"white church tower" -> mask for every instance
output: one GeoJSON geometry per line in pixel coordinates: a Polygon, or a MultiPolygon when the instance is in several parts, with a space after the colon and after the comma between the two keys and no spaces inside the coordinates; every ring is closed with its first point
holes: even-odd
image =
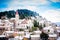
{"type": "Polygon", "coordinates": [[[19,20],[19,15],[17,10],[16,12],[15,16],[16,26],[17,28],[19,20]]]}
{"type": "Polygon", "coordinates": [[[16,12],[16,15],[15,16],[17,22],[19,19],[19,15],[17,10],[16,12]]]}

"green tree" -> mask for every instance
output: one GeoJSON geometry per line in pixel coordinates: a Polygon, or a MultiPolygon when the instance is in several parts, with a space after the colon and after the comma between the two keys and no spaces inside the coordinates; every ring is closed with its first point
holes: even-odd
{"type": "Polygon", "coordinates": [[[39,25],[39,30],[41,30],[43,28],[42,25],[43,24],[39,25]]]}
{"type": "Polygon", "coordinates": [[[33,26],[29,31],[30,32],[36,31],[37,29],[38,28],[33,26]]]}
{"type": "MultiPolygon", "coordinates": [[[[35,20],[34,21],[34,27],[37,27],[41,30],[43,28],[41,23],[41,25],[38,24],[40,23],[35,20]]],[[[44,26],[45,26],[45,25],[44,24],[44,26]]]]}
{"type": "Polygon", "coordinates": [[[45,23],[44,26],[45,27],[46,27],[45,23]]]}
{"type": "Polygon", "coordinates": [[[34,27],[39,27],[39,23],[35,20],[34,21],[34,27]]]}

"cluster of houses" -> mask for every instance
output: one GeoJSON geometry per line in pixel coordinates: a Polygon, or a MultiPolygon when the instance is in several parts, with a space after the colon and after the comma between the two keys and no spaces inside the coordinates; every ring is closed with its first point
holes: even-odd
{"type": "MultiPolygon", "coordinates": [[[[56,24],[46,20],[47,19],[40,17],[42,16],[31,17],[30,19],[24,18],[26,19],[19,19],[19,15],[17,11],[15,17],[15,18],[8,19],[4,19],[4,17],[0,17],[3,19],[0,19],[0,35],[1,35],[6,31],[19,31],[19,29],[22,29],[27,31],[27,29],[29,29],[33,27],[35,25],[33,23],[35,19],[38,23],[39,21],[39,25],[43,25],[42,26],[45,31],[46,32],[50,34],[50,35],[48,36],[53,36],[51,34],[55,34],[55,36],[57,36],[56,33],[58,34],[59,31],[60,33],[60,26],[59,28],[56,24]],[[45,23],[45,28],[44,26],[45,23]]],[[[37,31],[33,31],[38,34],[38,33],[42,33],[41,32],[40,30],[35,30],[37,31]]],[[[34,37],[33,35],[32,37],[34,37]]],[[[36,35],[36,37],[37,37],[37,36],[36,35]]]]}

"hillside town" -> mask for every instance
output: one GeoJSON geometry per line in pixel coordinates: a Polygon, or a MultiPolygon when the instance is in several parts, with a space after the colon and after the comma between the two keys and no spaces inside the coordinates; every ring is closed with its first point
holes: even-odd
{"type": "Polygon", "coordinates": [[[4,16],[1,17],[0,22],[0,37],[3,37],[0,39],[5,40],[41,40],[40,35],[42,32],[43,31],[49,35],[48,39],[51,40],[55,40],[59,37],[60,33],[60,27],[56,25],[57,24],[50,22],[52,21],[45,20],[47,19],[40,17],[42,16],[31,17],[29,18],[19,19],[19,16],[18,11],[16,11],[15,18],[12,18],[8,19],[4,16]],[[4,38],[6,39],[1,39],[4,38]]]}

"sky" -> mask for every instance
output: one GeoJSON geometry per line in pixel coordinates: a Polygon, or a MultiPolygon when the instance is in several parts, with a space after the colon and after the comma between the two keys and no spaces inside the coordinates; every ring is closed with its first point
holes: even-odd
{"type": "Polygon", "coordinates": [[[0,12],[4,11],[15,10],[16,11],[18,9],[26,9],[31,10],[35,12],[39,13],[40,16],[45,17],[48,21],[55,22],[60,22],[60,0],[0,0],[0,12]]]}

